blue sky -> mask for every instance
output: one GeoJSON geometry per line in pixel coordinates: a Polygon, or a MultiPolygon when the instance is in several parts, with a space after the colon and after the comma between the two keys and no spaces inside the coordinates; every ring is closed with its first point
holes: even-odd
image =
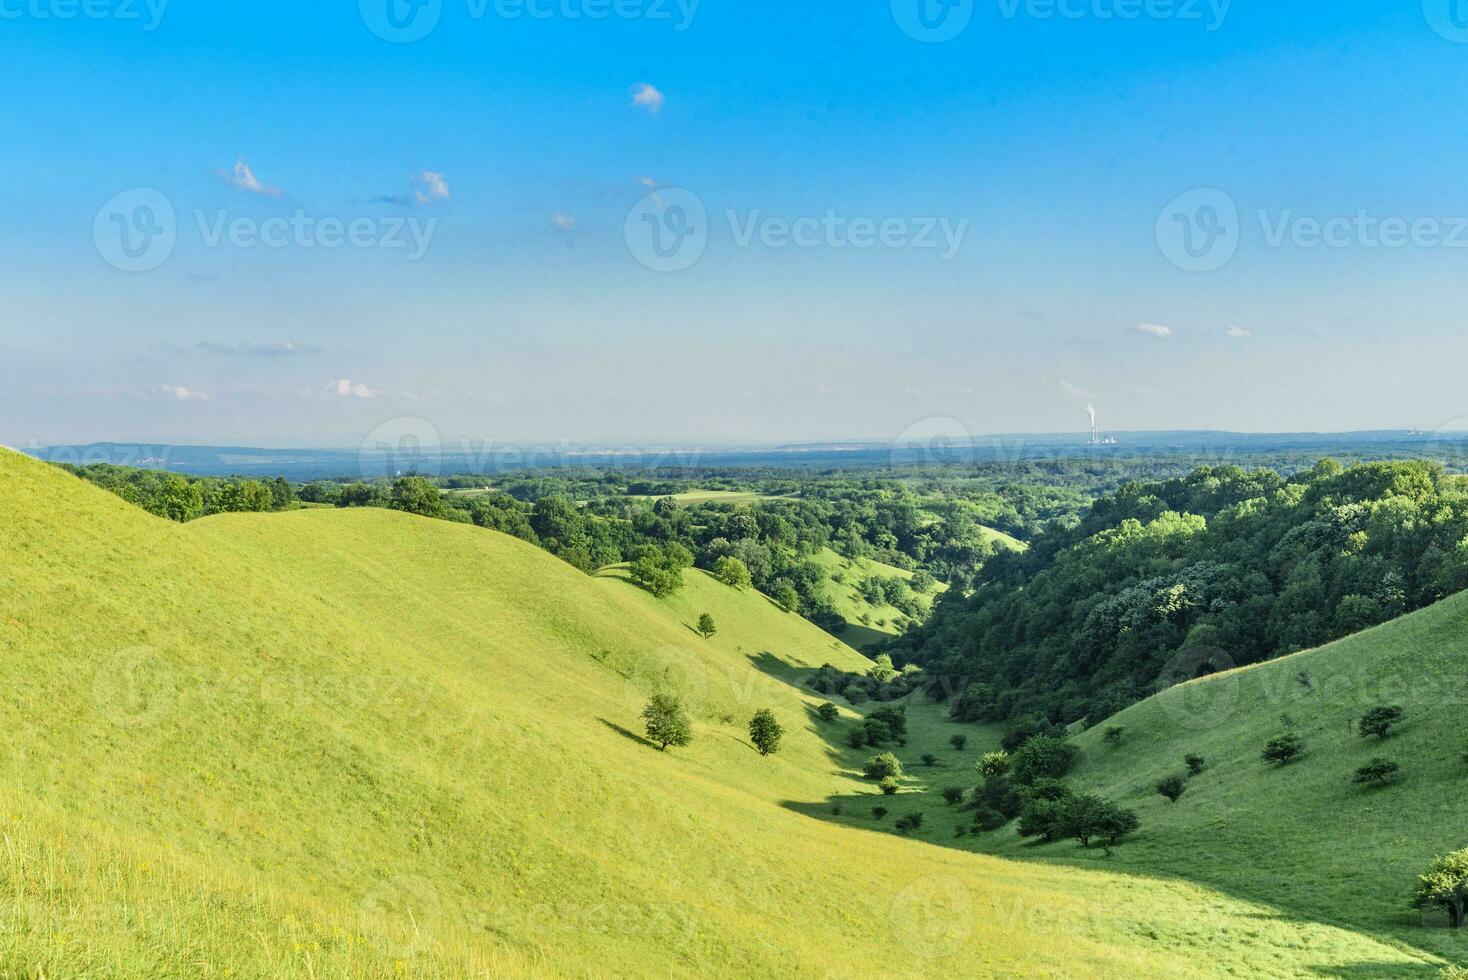
{"type": "Polygon", "coordinates": [[[393,417],[423,417],[448,440],[715,443],[894,437],[926,418],[953,418],[975,433],[1080,430],[1090,401],[1112,429],[1217,428],[1262,431],[1440,426],[1468,415],[1459,365],[1468,357],[1468,184],[1463,180],[1468,44],[1444,1],[1320,5],[1177,0],[963,0],[940,26],[967,25],[943,44],[910,37],[917,0],[863,4],[589,0],[524,0],[430,0],[421,40],[379,38],[388,2],[412,25],[405,0],[311,4],[120,0],[51,0],[1,0],[0,282],[0,442],[16,445],[97,439],[348,446],[393,417]],[[673,234],[692,218],[700,233],[668,272],[649,268],[644,234],[673,234]],[[1226,201],[1221,243],[1189,259],[1167,228],[1208,247],[1202,206],[1226,201]],[[131,272],[117,236],[160,229],[159,195],[173,215],[131,272]],[[862,224],[890,231],[883,242],[859,242],[862,224]],[[325,246],[355,221],[359,242],[325,246]]]}

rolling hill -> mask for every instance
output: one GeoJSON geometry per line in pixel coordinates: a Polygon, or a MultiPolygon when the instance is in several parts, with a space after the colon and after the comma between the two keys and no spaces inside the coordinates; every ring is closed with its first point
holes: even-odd
{"type": "Polygon", "coordinates": [[[49,466],[0,449],[0,722],[5,733],[0,780],[0,974],[44,977],[673,975],[1388,976],[1432,969],[1433,956],[1353,929],[1301,920],[1263,901],[1112,867],[1079,869],[1009,861],[814,819],[800,809],[844,794],[879,800],[854,772],[858,753],[837,748],[799,681],[821,663],[863,670],[861,656],[755,593],[732,591],[695,572],[679,595],[659,601],[611,575],[590,578],[529,545],[489,531],[372,509],[219,516],[182,526],[154,518],[49,466]],[[697,736],[689,749],[660,753],[637,734],[640,705],[657,688],[675,688],[691,707],[697,736]],[[745,739],[748,714],[772,707],[789,734],[780,755],[761,759],[745,739]],[[720,626],[713,640],[697,638],[688,625],[707,610],[720,626]]]}

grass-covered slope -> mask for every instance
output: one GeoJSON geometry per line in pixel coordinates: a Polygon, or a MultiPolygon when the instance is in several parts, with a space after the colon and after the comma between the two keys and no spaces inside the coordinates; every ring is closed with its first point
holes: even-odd
{"type": "Polygon", "coordinates": [[[1242,897],[1268,896],[1298,916],[1351,925],[1435,951],[1459,961],[1468,960],[1468,936],[1424,926],[1424,915],[1408,907],[1417,877],[1435,857],[1468,844],[1468,596],[1464,593],[1427,609],[1316,650],[1182,685],[1130,708],[1074,740],[1084,753],[1071,781],[1078,790],[1097,791],[1137,810],[1144,830],[1106,861],[1067,842],[1043,846],[1021,843],[1010,831],[997,842],[1001,852],[1184,876],[1242,897]],[[1359,737],[1358,721],[1371,707],[1401,705],[1405,720],[1385,739],[1359,737]],[[1185,773],[1185,754],[1204,756],[1206,767],[1173,805],[1154,789],[1166,775],[1185,773]],[[1266,765],[1260,755],[1267,741],[1289,731],[1303,738],[1304,754],[1284,767],[1266,765]],[[1377,789],[1352,783],[1356,769],[1379,756],[1400,764],[1401,778],[1377,789]],[[1106,728],[1124,728],[1119,745],[1104,742],[1106,728]]]}
{"type": "Polygon", "coordinates": [[[1260,976],[1412,967],[1421,957],[1346,930],[1278,919],[1272,909],[1182,883],[1001,861],[811,819],[785,804],[856,792],[852,757],[832,748],[793,679],[824,661],[859,670],[860,656],[754,593],[730,591],[697,574],[673,600],[657,600],[610,576],[592,580],[533,547],[489,531],[369,509],[211,518],[185,527],[156,519],[45,465],[0,450],[0,974],[44,977],[678,975],[1260,976]],[[694,709],[696,740],[689,749],[661,754],[638,738],[637,713],[650,688],[675,686],[694,709]],[[748,747],[744,725],[755,708],[772,707],[788,731],[785,750],[765,760],[748,747]],[[719,635],[705,642],[687,627],[702,610],[716,617],[719,635]]]}

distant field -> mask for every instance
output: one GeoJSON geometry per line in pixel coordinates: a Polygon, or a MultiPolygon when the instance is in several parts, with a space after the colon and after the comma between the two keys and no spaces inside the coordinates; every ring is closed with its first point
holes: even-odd
{"type": "MultiPolygon", "coordinates": [[[[692,490],[665,496],[682,506],[691,506],[701,504],[728,504],[732,505],[753,503],[770,500],[789,500],[798,499],[795,495],[783,496],[762,494],[755,492],[716,490],[692,490]]],[[[645,495],[628,495],[628,499],[651,500],[662,499],[661,497],[645,495]]]]}

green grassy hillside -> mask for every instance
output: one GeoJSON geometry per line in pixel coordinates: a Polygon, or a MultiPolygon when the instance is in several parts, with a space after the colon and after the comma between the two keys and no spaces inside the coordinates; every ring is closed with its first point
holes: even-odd
{"type": "MultiPolygon", "coordinates": [[[[867,578],[912,580],[912,573],[868,558],[847,558],[830,549],[823,549],[810,558],[826,572],[826,590],[836,611],[846,623],[846,629],[841,635],[843,640],[855,648],[863,650],[897,634],[906,618],[902,612],[886,602],[870,602],[857,590],[858,583],[867,578]]],[[[934,590],[924,595],[923,600],[928,603],[948,587],[940,582],[934,590]]]]}
{"type": "Polygon", "coordinates": [[[1009,862],[809,818],[798,807],[871,789],[853,775],[857,753],[835,749],[796,681],[821,662],[860,670],[862,657],[753,592],[734,592],[697,573],[674,599],[657,600],[610,575],[591,579],[525,543],[474,528],[376,510],[312,510],[171,524],[39,463],[0,450],[0,836],[0,975],[35,977],[686,975],[1260,976],[1379,975],[1422,967],[1420,953],[1342,928],[1285,919],[1275,908],[1173,880],[1009,862]],[[650,689],[674,687],[692,706],[697,738],[689,749],[660,754],[638,736],[637,714],[650,689]],[[744,724],[755,708],[771,707],[788,729],[785,751],[765,760],[749,748],[744,724]],[[716,617],[719,635],[705,642],[688,627],[703,610],[716,617]]]}
{"type": "MultiPolygon", "coordinates": [[[[996,747],[1002,727],[959,725],[948,720],[944,708],[915,701],[907,708],[912,736],[898,754],[926,791],[913,805],[926,815],[920,837],[948,846],[1072,866],[1178,876],[1242,898],[1269,899],[1291,917],[1342,924],[1389,941],[1426,949],[1459,962],[1468,961],[1468,939],[1408,906],[1417,877],[1434,857],[1468,845],[1468,733],[1464,723],[1468,692],[1468,595],[1456,596],[1434,607],[1320,649],[1183,685],[1134,706],[1073,739],[1083,754],[1069,782],[1077,792],[1097,792],[1138,812],[1143,830],[1109,855],[1068,841],[1046,844],[1020,839],[1013,826],[991,834],[954,840],[952,831],[972,815],[945,804],[939,794],[946,785],[973,786],[976,756],[996,747]],[[1359,737],[1356,723],[1378,705],[1400,705],[1405,719],[1386,740],[1359,737]],[[1297,761],[1278,769],[1260,758],[1264,743],[1288,730],[1302,737],[1306,749],[1297,761]],[[1400,764],[1402,778],[1378,789],[1352,782],[1357,769],[1378,756],[1400,764]],[[1155,792],[1162,778],[1188,772],[1183,757],[1191,752],[1207,761],[1175,805],[1155,792]],[[964,752],[954,752],[946,740],[958,731],[970,736],[964,752]],[[1104,741],[1107,728],[1123,728],[1119,745],[1104,741]],[[938,766],[922,766],[922,754],[937,755],[938,766]]],[[[848,806],[845,821],[858,826],[880,826],[848,806]]]]}

